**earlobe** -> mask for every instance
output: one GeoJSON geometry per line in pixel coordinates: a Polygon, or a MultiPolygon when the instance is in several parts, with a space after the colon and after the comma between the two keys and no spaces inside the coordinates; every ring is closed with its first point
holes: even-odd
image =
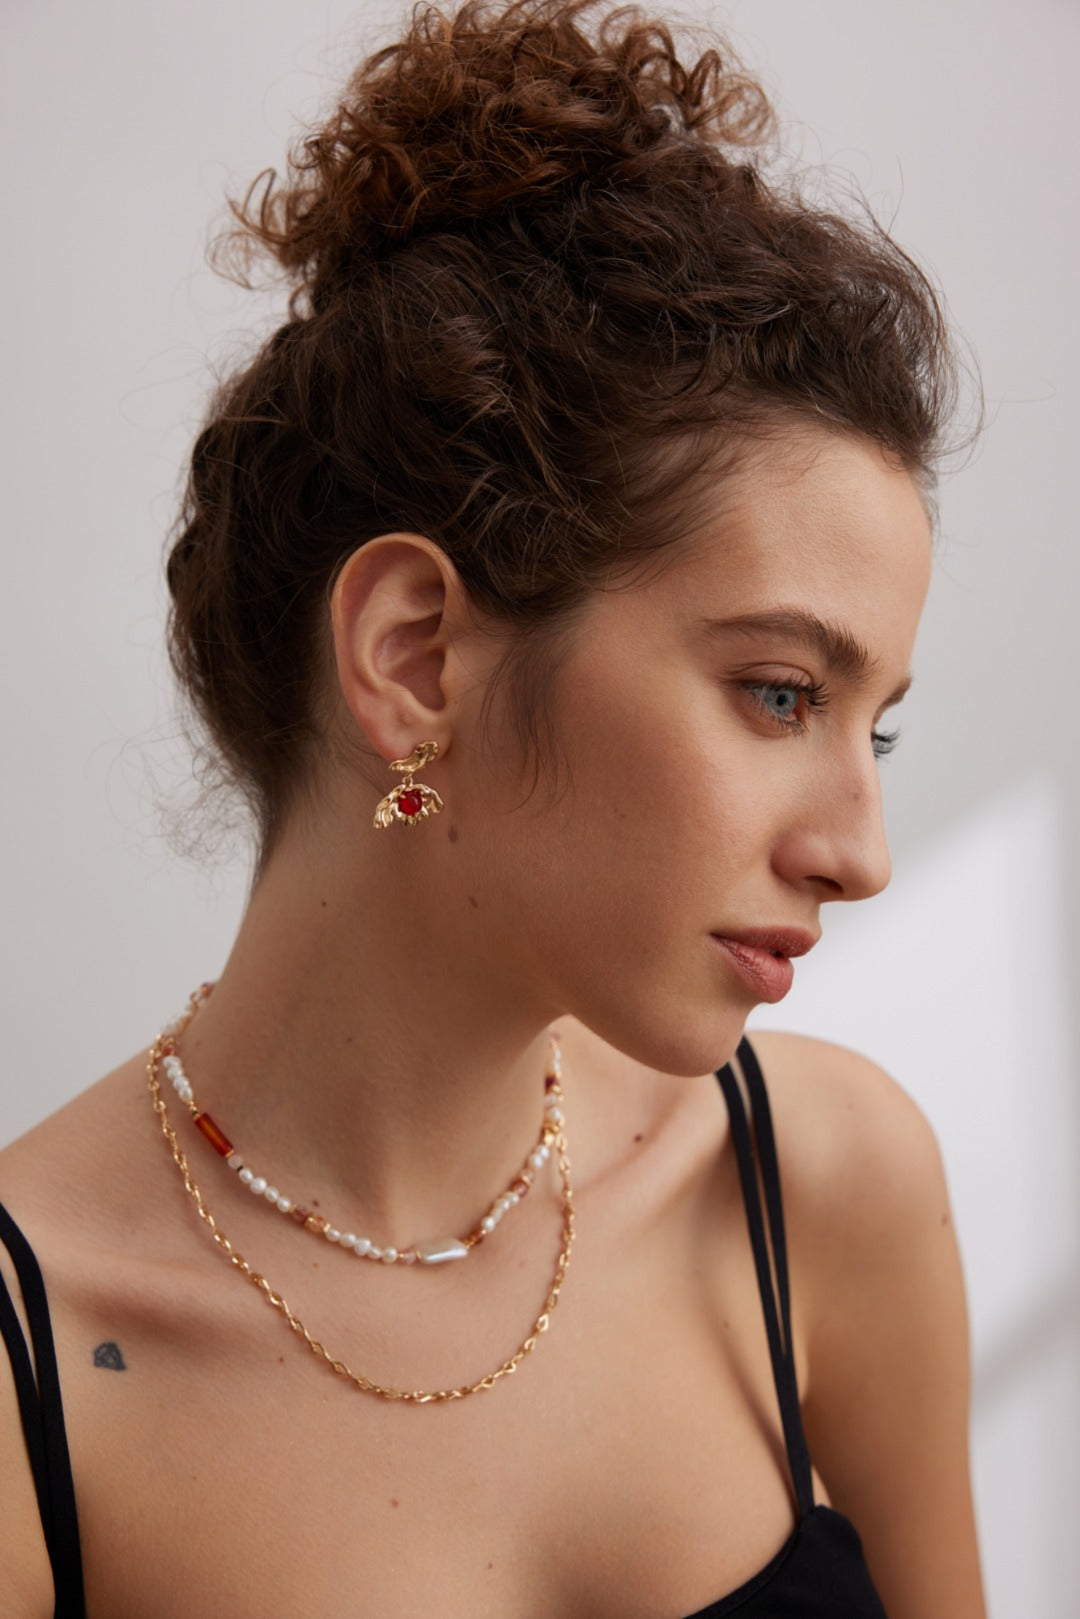
{"type": "Polygon", "coordinates": [[[454,595],[461,583],[450,561],[429,539],[408,532],[381,535],[352,551],[335,580],[330,603],[335,668],[343,702],[359,728],[383,757],[394,757],[406,752],[416,736],[430,736],[445,730],[446,693],[444,686],[454,595]]]}

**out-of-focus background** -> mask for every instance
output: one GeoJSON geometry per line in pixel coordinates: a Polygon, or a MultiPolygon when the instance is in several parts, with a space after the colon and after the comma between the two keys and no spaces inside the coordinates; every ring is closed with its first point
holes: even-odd
{"type": "MultiPolygon", "coordinates": [[[[1076,1079],[1077,865],[1077,503],[1077,171],[1073,114],[1080,10],[1066,0],[953,0],[741,0],[657,10],[725,28],[777,101],[787,148],[842,191],[852,176],[883,220],[943,286],[955,326],[979,359],[989,406],[988,430],[973,457],[941,490],[941,541],[898,752],[882,764],[895,869],[892,887],[865,907],[828,907],[825,946],[798,969],[796,990],[778,1007],[758,1009],[750,1027],[792,1027],[862,1049],[889,1069],[928,1113],[942,1145],[965,1264],[972,1326],[974,1483],[992,1618],[1074,1615],[1073,1521],[1080,1492],[1080,1104],[1076,1079]]],[[[13,1138],[148,1041],[196,983],[220,970],[242,909],[247,872],[240,848],[202,866],[177,858],[162,832],[157,805],[183,798],[190,773],[163,656],[162,542],[211,370],[276,321],[281,302],[215,280],[202,257],[225,196],[283,157],[297,120],[315,116],[357,58],[391,38],[403,6],[290,0],[7,1],[2,20],[6,330],[3,571],[5,1048],[0,1080],[0,1141],[13,1138]]]]}

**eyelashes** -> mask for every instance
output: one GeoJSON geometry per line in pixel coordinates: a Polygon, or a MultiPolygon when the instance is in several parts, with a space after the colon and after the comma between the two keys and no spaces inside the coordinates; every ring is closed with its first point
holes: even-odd
{"type": "MultiPolygon", "coordinates": [[[[775,721],[780,729],[791,734],[806,733],[807,723],[794,713],[800,697],[805,697],[808,708],[820,710],[827,706],[831,695],[823,683],[811,681],[786,680],[778,682],[746,681],[737,684],[751,695],[759,709],[775,721]],[[783,713],[771,706],[762,693],[798,693],[793,703],[788,703],[783,713]]],[[[873,731],[871,737],[875,757],[882,757],[893,750],[901,733],[897,730],[889,733],[873,731]]]]}

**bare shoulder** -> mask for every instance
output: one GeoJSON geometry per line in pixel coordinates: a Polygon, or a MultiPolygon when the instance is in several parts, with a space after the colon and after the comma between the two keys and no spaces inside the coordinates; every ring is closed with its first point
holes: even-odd
{"type": "MultiPolygon", "coordinates": [[[[4,1581],[6,1609],[13,1619],[43,1619],[53,1611],[53,1586],[17,1397],[11,1358],[0,1344],[0,1519],[5,1529],[4,1581]]],[[[13,1315],[24,1338],[27,1332],[22,1292],[7,1249],[0,1243],[0,1289],[5,1295],[5,1339],[12,1335],[13,1315]]]]}
{"type": "Polygon", "coordinates": [[[6,1607],[15,1619],[42,1619],[54,1610],[54,1589],[15,1379],[16,1363],[27,1389],[33,1390],[35,1355],[23,1279],[35,1266],[46,1280],[50,1328],[55,1344],[58,1337],[57,1307],[66,1289],[57,1279],[57,1256],[78,1258],[79,1236],[98,1192],[107,1178],[107,1167],[94,1151],[98,1133],[92,1120],[107,1111],[97,1086],[78,1097],[0,1151],[0,1199],[16,1229],[0,1245],[0,1278],[5,1320],[4,1345],[0,1347],[0,1520],[7,1530],[4,1575],[6,1607]],[[70,1202],[77,1190],[82,1202],[81,1218],[75,1217],[70,1202]],[[21,1236],[29,1247],[29,1258],[22,1253],[21,1236]]]}
{"type": "Polygon", "coordinates": [[[939,1141],[927,1115],[898,1079],[869,1056],[834,1042],[787,1032],[746,1030],[763,1069],[775,1125],[785,1204],[792,1204],[791,1221],[812,1238],[812,1251],[820,1257],[851,1258],[851,1242],[861,1236],[871,1242],[895,1230],[894,1217],[930,1208],[940,1219],[945,1182],[939,1141]]]}
{"type": "Polygon", "coordinates": [[[70,1203],[80,1206],[84,1216],[91,1205],[97,1218],[106,1217],[130,1176],[117,1177],[117,1168],[148,1139],[154,1139],[152,1114],[145,1102],[145,1055],[139,1054],[120,1064],[110,1073],[88,1085],[71,1100],[0,1151],[0,1201],[31,1205],[36,1215],[49,1221],[50,1213],[66,1221],[70,1203]]]}
{"type": "Polygon", "coordinates": [[[808,1376],[802,1404],[807,1443],[836,1510],[849,1516],[860,1532],[868,1565],[891,1619],[940,1611],[965,1619],[985,1619],[969,1460],[970,1344],[965,1281],[940,1145],[928,1117],[896,1078],[867,1056],[833,1043],[787,1033],[746,1031],[765,1075],[774,1123],[793,1278],[804,1290],[808,1376]]]}
{"type": "MultiPolygon", "coordinates": [[[[144,1057],[129,1059],[0,1151],[0,1201],[26,1242],[44,1284],[50,1327],[58,1362],[68,1437],[72,1439],[72,1410],[83,1420],[93,1409],[87,1347],[113,1333],[101,1324],[126,1311],[129,1318],[149,1295],[147,1254],[163,1244],[150,1213],[156,1200],[147,1196],[148,1175],[154,1170],[155,1120],[145,1097],[144,1057]]],[[[15,1619],[41,1619],[54,1611],[53,1583],[19,1406],[11,1356],[0,1341],[0,1521],[6,1526],[3,1613],[15,1619]]],[[[18,1271],[8,1247],[0,1241],[0,1274],[7,1300],[7,1333],[18,1356],[18,1338],[30,1345],[30,1327],[18,1271]]],[[[81,1486],[78,1446],[72,1455],[78,1494],[81,1486]]]]}
{"type": "Polygon", "coordinates": [[[800,1122],[808,1126],[816,1117],[829,1127],[826,1133],[832,1137],[837,1130],[849,1130],[867,1138],[894,1139],[895,1131],[922,1141],[924,1147],[935,1139],[932,1126],[921,1108],[899,1080],[869,1056],[840,1044],[806,1035],[770,1030],[746,1030],[747,1037],[758,1055],[768,1084],[771,1104],[777,1091],[781,1107],[800,1109],[800,1122]]]}

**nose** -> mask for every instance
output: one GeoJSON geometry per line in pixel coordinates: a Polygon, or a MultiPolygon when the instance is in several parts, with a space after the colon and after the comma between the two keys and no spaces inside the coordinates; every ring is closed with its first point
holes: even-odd
{"type": "Polygon", "coordinates": [[[790,808],[786,828],[774,845],[773,866],[787,883],[815,890],[820,900],[865,900],[883,891],[891,880],[892,865],[885,831],[877,763],[870,756],[868,770],[863,760],[849,761],[842,772],[835,769],[817,784],[804,784],[807,789],[790,808]]]}

